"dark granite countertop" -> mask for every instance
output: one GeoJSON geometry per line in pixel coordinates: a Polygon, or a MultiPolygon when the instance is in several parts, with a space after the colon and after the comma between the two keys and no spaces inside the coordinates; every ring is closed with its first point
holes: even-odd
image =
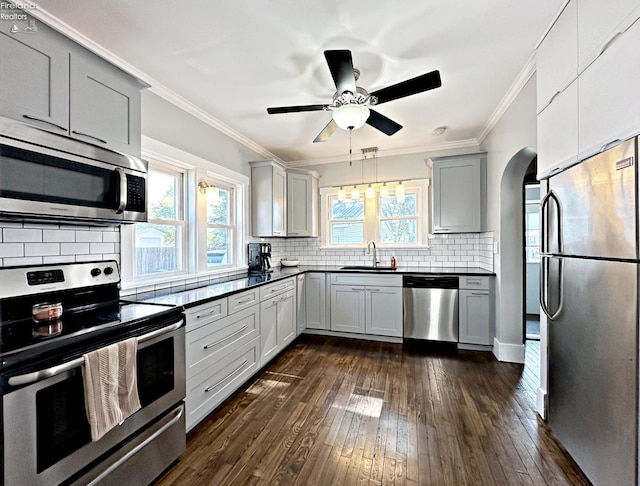
{"type": "Polygon", "coordinates": [[[433,268],[402,266],[394,270],[364,270],[344,269],[340,266],[331,266],[321,265],[317,266],[305,265],[304,266],[275,268],[270,274],[239,274],[234,278],[191,289],[181,290],[173,290],[169,289],[148,294],[148,296],[134,298],[138,302],[174,305],[187,308],[196,306],[252,288],[308,272],[339,273],[411,274],[438,275],[453,275],[494,276],[493,272],[474,267],[441,267],[433,268]]]}

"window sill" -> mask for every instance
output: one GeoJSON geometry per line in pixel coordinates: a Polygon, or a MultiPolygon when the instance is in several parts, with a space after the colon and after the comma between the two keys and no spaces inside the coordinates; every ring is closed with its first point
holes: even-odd
{"type": "Polygon", "coordinates": [[[151,278],[139,279],[132,282],[123,282],[121,285],[121,290],[125,291],[136,290],[143,291],[166,289],[172,287],[178,287],[186,285],[192,285],[195,283],[200,283],[204,286],[208,280],[209,280],[247,271],[247,267],[237,266],[229,266],[221,269],[205,271],[197,274],[181,273],[176,273],[156,278],[151,278]]]}
{"type": "MultiPolygon", "coordinates": [[[[376,243],[376,250],[426,250],[430,249],[430,245],[384,245],[376,243]]],[[[325,246],[323,245],[318,248],[323,251],[330,250],[342,251],[347,250],[367,250],[367,244],[360,244],[353,246],[335,246],[337,245],[325,246]]]]}

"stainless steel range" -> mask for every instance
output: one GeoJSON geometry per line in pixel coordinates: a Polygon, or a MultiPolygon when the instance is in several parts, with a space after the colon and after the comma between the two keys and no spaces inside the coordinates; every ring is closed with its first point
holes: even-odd
{"type": "Polygon", "coordinates": [[[119,273],[116,261],[0,268],[0,341],[3,431],[2,438],[2,476],[4,485],[99,484],[148,484],[185,451],[184,399],[185,395],[184,322],[181,308],[121,301],[119,297],[119,273]],[[85,409],[85,392],[83,378],[84,354],[130,338],[137,338],[136,373],[141,409],[93,442],[85,409]]]}

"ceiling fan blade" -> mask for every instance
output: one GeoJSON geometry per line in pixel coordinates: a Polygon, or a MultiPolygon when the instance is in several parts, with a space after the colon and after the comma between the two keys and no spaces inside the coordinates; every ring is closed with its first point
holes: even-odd
{"type": "Polygon", "coordinates": [[[370,95],[378,98],[377,105],[390,101],[437,88],[441,86],[440,72],[436,70],[431,72],[370,93],[370,95]]]}
{"type": "Polygon", "coordinates": [[[338,127],[334,120],[332,118],[330,121],[318,135],[313,141],[314,143],[323,142],[327,141],[331,136],[337,129],[338,127]]]}
{"type": "Polygon", "coordinates": [[[402,125],[399,124],[385,116],[373,110],[370,110],[370,115],[366,122],[368,124],[384,133],[389,136],[393,135],[398,131],[403,128],[402,125]]]}
{"type": "Polygon", "coordinates": [[[325,110],[328,105],[321,104],[319,105],[307,105],[295,106],[279,107],[275,107],[267,108],[268,114],[278,114],[296,112],[319,111],[325,110]]]}
{"type": "Polygon", "coordinates": [[[324,54],[333,79],[337,89],[338,95],[342,94],[345,90],[355,94],[356,92],[356,82],[355,78],[351,52],[348,50],[326,50],[324,54]]]}

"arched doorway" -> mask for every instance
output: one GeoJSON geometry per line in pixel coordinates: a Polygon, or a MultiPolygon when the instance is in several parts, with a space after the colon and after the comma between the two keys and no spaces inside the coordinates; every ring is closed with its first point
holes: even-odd
{"type": "Polygon", "coordinates": [[[500,280],[498,285],[496,343],[494,352],[499,360],[524,363],[525,353],[524,343],[525,339],[524,272],[524,247],[523,243],[524,227],[524,183],[528,168],[538,155],[532,147],[525,147],[513,155],[505,167],[500,184],[500,233],[498,237],[499,251],[496,263],[496,272],[500,280]]]}

